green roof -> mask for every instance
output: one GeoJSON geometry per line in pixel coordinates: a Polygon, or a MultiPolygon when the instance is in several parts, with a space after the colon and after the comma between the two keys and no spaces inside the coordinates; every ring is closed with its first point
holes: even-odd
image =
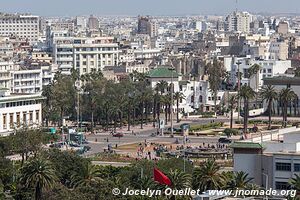
{"type": "Polygon", "coordinates": [[[262,147],[259,143],[247,142],[235,142],[229,146],[232,148],[240,148],[255,149],[261,149],[262,147]]]}
{"type": "Polygon", "coordinates": [[[170,70],[167,66],[163,67],[164,66],[161,66],[157,68],[149,71],[149,72],[146,73],[146,77],[151,78],[171,78],[173,73],[173,78],[178,78],[179,74],[175,71],[170,70]]]}

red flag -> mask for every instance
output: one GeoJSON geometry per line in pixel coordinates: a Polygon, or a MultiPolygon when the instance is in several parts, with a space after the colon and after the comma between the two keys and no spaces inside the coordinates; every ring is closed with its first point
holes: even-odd
{"type": "Polygon", "coordinates": [[[160,171],[158,169],[154,168],[154,181],[157,181],[158,183],[170,186],[172,185],[171,180],[164,174],[160,171]]]}

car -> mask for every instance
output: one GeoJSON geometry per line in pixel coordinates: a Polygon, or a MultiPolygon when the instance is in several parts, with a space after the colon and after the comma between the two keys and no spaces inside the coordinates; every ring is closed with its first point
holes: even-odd
{"type": "Polygon", "coordinates": [[[232,140],[227,138],[221,137],[223,138],[219,138],[218,142],[221,143],[231,143],[232,141],[232,140]]]}
{"type": "Polygon", "coordinates": [[[86,152],[90,150],[92,148],[89,146],[83,146],[84,153],[85,152],[86,152]]]}
{"type": "Polygon", "coordinates": [[[119,137],[119,138],[124,136],[124,134],[122,133],[113,133],[113,137],[119,137]]]}

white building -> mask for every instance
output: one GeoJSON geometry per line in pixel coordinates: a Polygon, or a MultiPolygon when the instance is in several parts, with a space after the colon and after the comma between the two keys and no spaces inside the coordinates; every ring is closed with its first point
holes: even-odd
{"type": "Polygon", "coordinates": [[[279,76],[285,73],[287,69],[291,68],[291,61],[289,60],[282,61],[278,60],[258,60],[250,58],[245,57],[241,58],[231,57],[225,57],[224,60],[224,65],[227,71],[230,72],[230,80],[229,78],[230,83],[235,87],[238,82],[237,74],[239,70],[242,74],[241,83],[241,85],[249,85],[256,91],[263,86],[263,79],[266,78],[270,77],[279,76]],[[252,65],[256,64],[260,65],[261,69],[256,76],[249,77],[249,69],[252,65]],[[239,68],[238,66],[237,62],[240,62],[239,68]],[[256,81],[256,77],[258,77],[258,80],[256,81]]]}
{"type": "Polygon", "coordinates": [[[34,43],[38,41],[39,31],[39,17],[37,16],[29,15],[25,15],[5,14],[0,14],[0,36],[16,36],[22,39],[27,40],[32,43],[34,43]]]}
{"type": "Polygon", "coordinates": [[[106,66],[113,66],[118,65],[118,44],[114,42],[114,37],[74,37],[64,36],[62,37],[57,37],[52,41],[54,42],[52,50],[53,50],[54,63],[57,64],[62,73],[69,73],[72,68],[79,69],[80,75],[91,72],[101,70],[106,66]]]}
{"type": "Polygon", "coordinates": [[[0,88],[3,88],[10,89],[11,85],[11,82],[12,78],[10,74],[10,71],[19,69],[18,68],[18,67],[15,63],[11,61],[7,61],[3,62],[0,61],[0,88]]]}
{"type": "Polygon", "coordinates": [[[23,95],[16,95],[12,94],[7,90],[2,89],[0,92],[0,135],[7,135],[17,128],[25,125],[31,127],[37,127],[41,125],[42,121],[42,107],[41,102],[43,98],[41,94],[23,95]]]}
{"type": "MultiPolygon", "coordinates": [[[[157,84],[161,81],[166,81],[170,85],[172,81],[174,85],[174,93],[178,92],[182,93],[185,98],[179,103],[179,108],[181,113],[190,113],[198,109],[202,109],[204,112],[213,110],[214,102],[213,96],[209,89],[209,85],[207,81],[201,80],[200,81],[194,80],[183,80],[180,74],[173,72],[173,78],[172,75],[171,70],[166,67],[160,66],[151,70],[146,74],[147,78],[150,83],[152,88],[155,88],[157,84]]],[[[224,96],[224,91],[219,91],[217,97],[218,98],[216,102],[217,106],[223,100],[224,96]]],[[[177,111],[174,105],[174,112],[178,112],[177,111]]]]}
{"type": "Polygon", "coordinates": [[[234,171],[243,171],[249,175],[249,178],[253,178],[253,182],[264,187],[278,189],[276,190],[288,189],[290,188],[289,183],[290,179],[294,177],[295,173],[299,175],[300,171],[300,143],[299,130],[293,127],[292,129],[296,132],[291,132],[283,134],[276,133],[272,133],[263,137],[263,139],[257,137],[257,141],[263,140],[263,144],[250,142],[242,142],[234,143],[230,146],[233,148],[234,171]]]}
{"type": "Polygon", "coordinates": [[[250,32],[250,24],[252,21],[252,16],[247,12],[233,12],[226,18],[227,24],[227,31],[237,32],[248,33],[250,32]]]}

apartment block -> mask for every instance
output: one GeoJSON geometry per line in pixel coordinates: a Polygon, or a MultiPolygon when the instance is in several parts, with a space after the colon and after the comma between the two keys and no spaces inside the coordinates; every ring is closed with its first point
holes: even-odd
{"type": "Polygon", "coordinates": [[[30,15],[8,14],[0,14],[0,36],[16,36],[22,39],[29,41],[30,43],[34,43],[38,41],[39,31],[39,18],[38,16],[30,15]]]}

